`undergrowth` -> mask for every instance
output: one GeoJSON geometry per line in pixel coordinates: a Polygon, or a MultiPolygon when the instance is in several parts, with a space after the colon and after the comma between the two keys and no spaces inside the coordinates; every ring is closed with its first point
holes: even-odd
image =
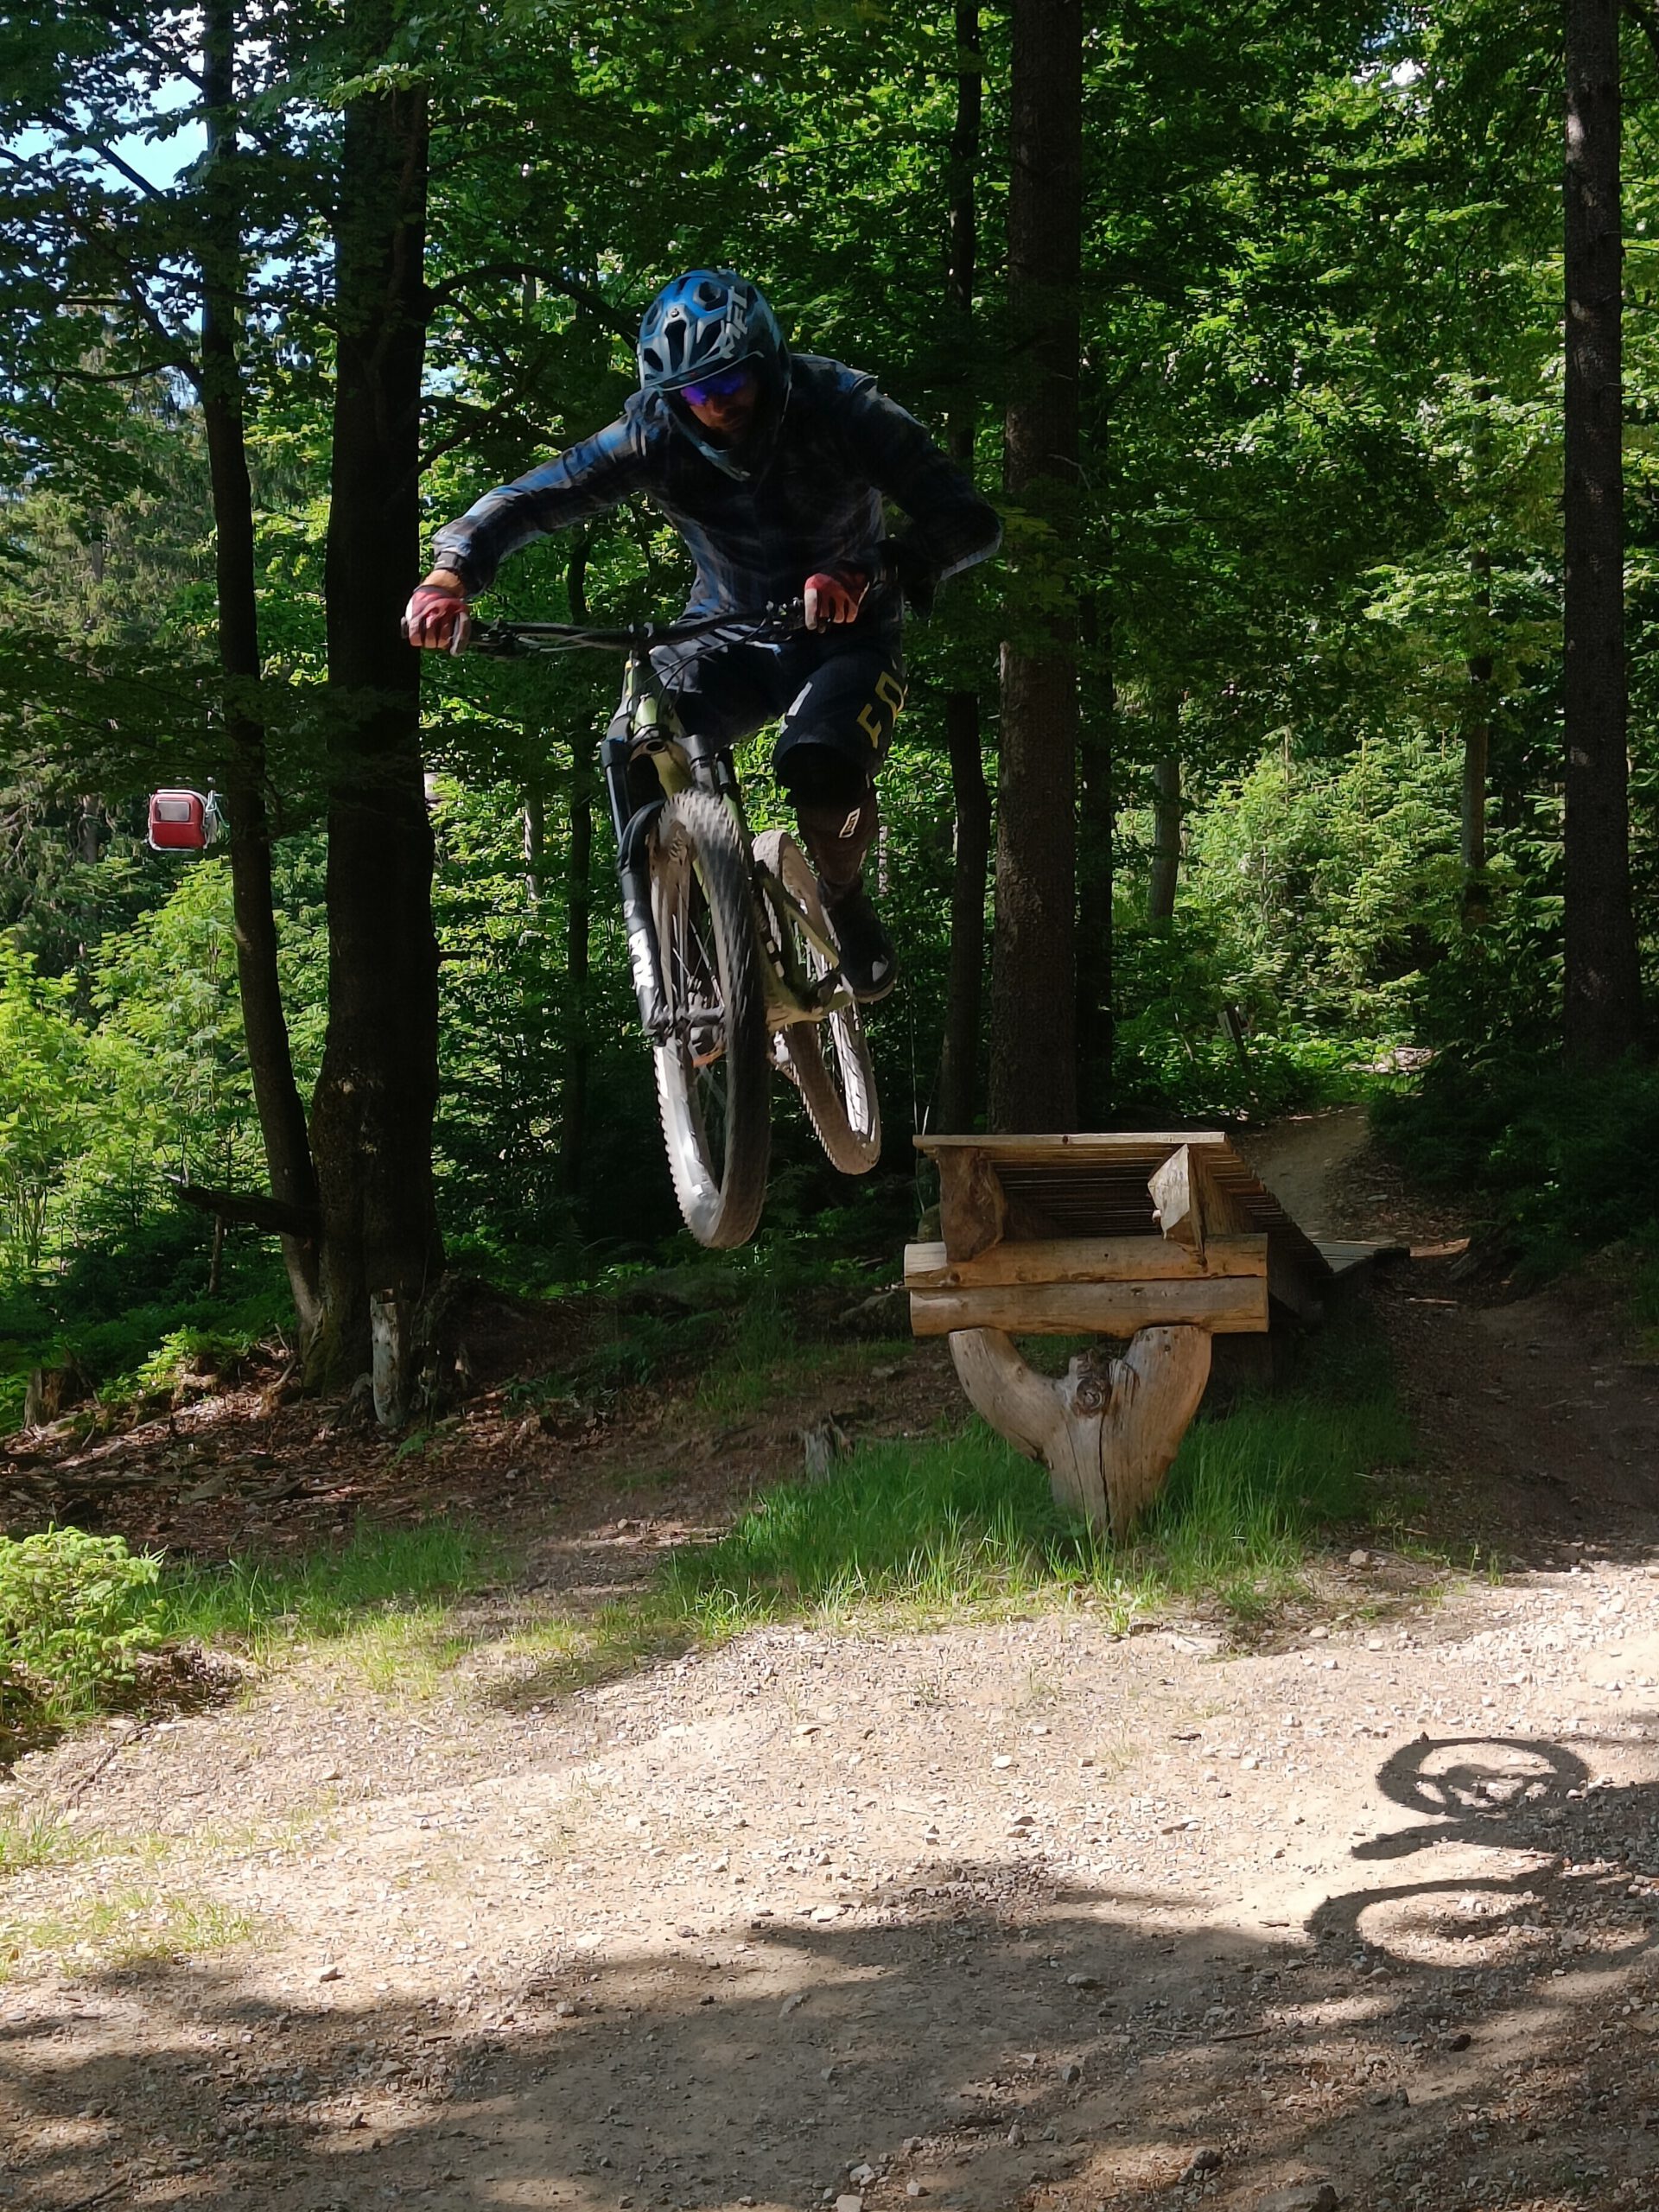
{"type": "Polygon", "coordinates": [[[183,1562],[168,1566],[158,1586],[157,1619],[168,1640],[235,1644],[257,1655],[280,1643],[331,1640],[361,1631],[378,1618],[397,1619],[423,1599],[464,1595],[487,1582],[499,1564],[499,1546],[483,1529],[461,1522],[434,1522],[410,1527],[385,1527],[365,1520],[341,1545],[290,1556],[243,1556],[217,1567],[183,1562]]]}
{"type": "Polygon", "coordinates": [[[16,1737],[99,1708],[132,1685],[138,1655],[157,1648],[162,1637],[155,1592],[162,1562],[150,1554],[131,1554],[123,1539],[55,1527],[22,1539],[0,1541],[0,1737],[16,1737]]]}
{"type": "Polygon", "coordinates": [[[1376,1103],[1373,1124],[1387,1146],[1423,1185],[1475,1195],[1523,1281],[1541,1282],[1614,1243],[1628,1251],[1637,1319],[1659,1323],[1659,1155],[1650,1140],[1659,1113],[1659,1069],[1633,1057],[1587,1079],[1583,1071],[1537,1057],[1471,1060],[1449,1055],[1430,1066],[1415,1092],[1376,1103]]]}
{"type": "MultiPolygon", "coordinates": [[[[421,1687],[427,1671],[452,1656],[443,1634],[442,1602],[480,1587],[500,1564],[499,1545],[486,1531],[459,1522],[388,1529],[364,1521],[343,1544],[288,1558],[246,1556],[214,1567],[130,1553],[124,1539],[57,1528],[22,1540],[0,1540],[0,1735],[25,1741],[132,1698],[143,1660],[180,1644],[232,1645],[257,1657],[286,1643],[338,1641],[373,1688],[421,1687]]],[[[29,1846],[27,1838],[0,1833],[0,1871],[29,1846]]]]}
{"type": "Polygon", "coordinates": [[[1176,1601],[1212,1601],[1244,1621],[1303,1589],[1310,1550],[1323,1529],[1369,1522],[1377,1497],[1372,1478],[1410,1457],[1410,1436],[1376,1339],[1338,1331],[1323,1344],[1303,1389],[1248,1400],[1190,1430],[1159,1504],[1131,1541],[1117,1546],[1055,1505],[1046,1474],[979,1422],[957,1435],[860,1445],[826,1481],[791,1483],[766,1493],[720,1541],[671,1553],[653,1592],[604,1607],[588,1621],[537,1624],[514,1640],[516,1655],[532,1662],[531,1693],[626,1669],[646,1656],[790,1617],[838,1619],[864,1610],[926,1619],[963,1609],[1017,1609],[1058,1602],[1090,1604],[1120,1633],[1176,1601]]]}

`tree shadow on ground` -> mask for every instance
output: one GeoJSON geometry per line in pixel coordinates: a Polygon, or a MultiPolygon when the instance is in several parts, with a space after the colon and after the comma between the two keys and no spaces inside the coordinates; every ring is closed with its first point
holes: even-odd
{"type": "Polygon", "coordinates": [[[1529,2195],[1596,2206],[1650,2203],[1659,2156],[1648,2127],[1654,2070],[1646,2025],[1656,1904],[1641,1871],[1659,1865],[1659,1789],[1591,1786],[1584,1739],[1419,1739],[1383,1763],[1378,1788],[1414,1824],[1355,1841],[1355,1869],[1433,1853],[1423,1879],[1357,1884],[1283,1933],[1166,1890],[1057,1884],[1020,1853],[939,1867],[937,1878],[867,1897],[857,1920],[758,1917],[657,1942],[557,1939],[513,1990],[480,2003],[458,1967],[453,2002],[416,2005],[389,1992],[253,1994],[229,1961],[89,1978],[0,2017],[0,2075],[15,2147],[0,2202],[52,2212],[96,2202],[216,2206],[241,2199],[273,2212],[362,2211],[405,2199],[471,2212],[509,2207],[801,2206],[851,2187],[877,2212],[916,2183],[936,2206],[1130,2205],[1181,2183],[1180,2202],[1244,2207],[1266,2187],[1320,2175],[1368,2207],[1497,2206],[1529,2195]]]}

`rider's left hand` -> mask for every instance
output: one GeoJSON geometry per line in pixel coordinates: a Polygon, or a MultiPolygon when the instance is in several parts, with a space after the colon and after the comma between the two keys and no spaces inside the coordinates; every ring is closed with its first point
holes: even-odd
{"type": "Polygon", "coordinates": [[[803,593],[804,626],[813,632],[855,620],[870,582],[865,571],[851,566],[842,566],[831,570],[815,573],[806,580],[803,593]]]}

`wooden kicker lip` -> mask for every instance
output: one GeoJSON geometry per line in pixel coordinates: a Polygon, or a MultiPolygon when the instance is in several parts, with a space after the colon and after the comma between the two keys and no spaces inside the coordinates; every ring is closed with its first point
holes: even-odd
{"type": "Polygon", "coordinates": [[[956,1149],[972,1149],[1007,1154],[1024,1153],[1034,1159],[1071,1157],[1094,1150],[1114,1154],[1170,1149],[1190,1144],[1231,1147],[1225,1132],[1216,1130],[1173,1132],[1109,1132],[1046,1135],[993,1134],[972,1135],[918,1135],[912,1140],[916,1149],[925,1154],[956,1149]]]}
{"type": "Polygon", "coordinates": [[[1090,1234],[1104,1238],[1166,1238],[1204,1247],[1204,1214],[1217,1235],[1264,1234],[1269,1238],[1274,1296],[1296,1311],[1312,1313],[1332,1277],[1328,1262],[1236,1153],[1224,1131],[922,1135],[913,1140],[917,1151],[934,1160],[941,1175],[942,1231],[953,1260],[969,1260],[1003,1243],[1064,1242],[1090,1234]],[[1174,1195],[1183,1178],[1198,1204],[1173,1206],[1169,1222],[1160,1222],[1159,1207],[1174,1195]]]}
{"type": "Polygon", "coordinates": [[[917,1137],[916,1149],[936,1161],[940,1187],[938,1238],[905,1248],[905,1281],[916,1336],[945,1338],[969,1399],[1009,1440],[1047,1465],[1057,1499],[1120,1536],[1156,1494],[1205,1389],[1216,1333],[1266,1333],[1273,1302],[1314,1319],[1331,1266],[1218,1130],[917,1137]],[[1014,1337],[1078,1334],[1131,1341],[1122,1357],[1101,1349],[1077,1355],[1059,1381],[1034,1372],[1018,1354],[1014,1337]]]}

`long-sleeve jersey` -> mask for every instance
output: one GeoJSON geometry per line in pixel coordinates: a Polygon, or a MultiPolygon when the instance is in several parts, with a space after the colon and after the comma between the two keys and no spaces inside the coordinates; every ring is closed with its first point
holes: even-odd
{"type": "MultiPolygon", "coordinates": [[[[487,587],[504,556],[541,536],[612,510],[638,493],[665,516],[684,541],[696,568],[688,615],[753,608],[797,597],[809,575],[845,563],[873,568],[883,535],[882,499],[890,499],[910,521],[899,538],[899,571],[912,595],[995,551],[1001,532],[995,513],[914,418],[879,391],[872,378],[828,358],[795,354],[787,401],[766,451],[749,475],[713,462],[676,419],[671,402],[659,393],[634,393],[620,419],[513,483],[488,493],[435,538],[435,561],[458,574],[470,595],[487,587]]],[[[860,625],[897,631],[901,610],[897,589],[873,591],[860,625]]]]}

